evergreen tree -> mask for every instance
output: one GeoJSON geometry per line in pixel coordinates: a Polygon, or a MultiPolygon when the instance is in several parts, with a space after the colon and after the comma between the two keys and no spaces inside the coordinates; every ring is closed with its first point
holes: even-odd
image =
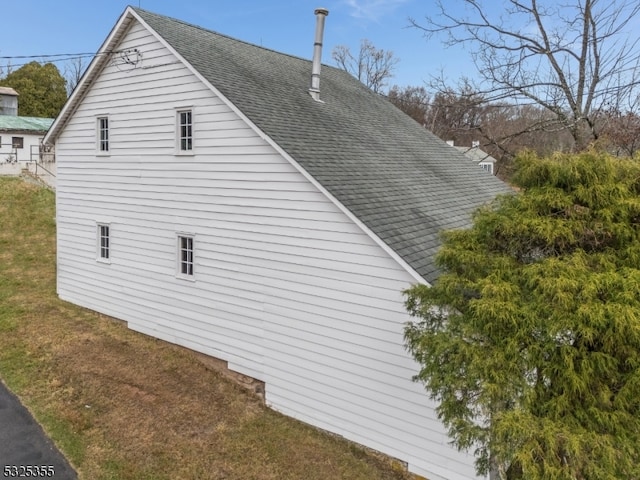
{"type": "Polygon", "coordinates": [[[22,116],[27,116],[49,118],[55,118],[63,107],[67,99],[66,82],[56,66],[51,63],[43,64],[33,61],[10,73],[0,81],[0,86],[11,87],[19,93],[18,114],[22,116]]]}
{"type": "Polygon", "coordinates": [[[560,155],[542,160],[529,153],[518,158],[514,182],[519,192],[498,198],[492,206],[477,211],[472,229],[447,232],[437,260],[443,272],[433,287],[417,285],[406,291],[408,311],[416,318],[405,329],[406,346],[422,367],[415,379],[423,382],[433,398],[439,402],[438,411],[456,447],[475,450],[480,475],[492,471],[503,479],[587,480],[640,479],[640,160],[617,160],[593,151],[578,155],[560,155]]]}

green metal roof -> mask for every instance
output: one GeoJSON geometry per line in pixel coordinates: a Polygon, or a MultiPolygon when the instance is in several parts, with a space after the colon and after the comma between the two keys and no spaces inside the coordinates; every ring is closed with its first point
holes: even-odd
{"type": "Polygon", "coordinates": [[[46,132],[50,127],[54,120],[51,118],[27,117],[4,115],[0,115],[0,131],[24,131],[22,132],[33,131],[34,133],[41,132],[46,132]]]}

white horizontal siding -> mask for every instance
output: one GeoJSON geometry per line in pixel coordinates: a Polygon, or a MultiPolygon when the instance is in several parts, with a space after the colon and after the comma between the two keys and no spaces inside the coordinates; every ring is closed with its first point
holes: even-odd
{"type": "Polygon", "coordinates": [[[403,347],[403,324],[408,320],[401,293],[413,280],[406,271],[180,63],[140,25],[134,23],[118,50],[138,48],[142,60],[135,68],[110,63],[97,79],[57,140],[58,174],[57,208],[58,236],[58,292],[62,298],[124,320],[135,330],[227,360],[231,368],[266,382],[266,400],[273,408],[408,462],[411,470],[434,479],[473,478],[472,460],[447,445],[448,440],[422,387],[410,380],[418,369],[403,347]],[[194,111],[194,155],[175,156],[175,111],[186,106],[194,111]],[[176,276],[177,231],[195,235],[194,282],[176,276]],[[110,223],[111,247],[109,263],[96,261],[96,222],[110,223]],[[96,115],[109,115],[110,155],[96,156],[96,115]]]}

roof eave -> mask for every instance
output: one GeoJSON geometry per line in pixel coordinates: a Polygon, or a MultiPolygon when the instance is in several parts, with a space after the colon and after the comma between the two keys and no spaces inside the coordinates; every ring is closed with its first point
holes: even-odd
{"type": "Polygon", "coordinates": [[[48,130],[31,130],[16,128],[17,129],[7,128],[0,128],[0,134],[9,133],[13,134],[32,135],[42,135],[46,134],[48,130]]]}

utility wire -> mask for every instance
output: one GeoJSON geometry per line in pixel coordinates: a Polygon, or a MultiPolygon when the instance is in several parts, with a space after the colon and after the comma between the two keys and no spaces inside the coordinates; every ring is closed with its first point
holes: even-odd
{"type": "MultiPolygon", "coordinates": [[[[48,60],[43,63],[49,63],[53,64],[73,60],[78,58],[82,59],[87,58],[92,58],[93,54],[79,57],[68,57],[48,60]]],[[[35,59],[30,62],[16,63],[11,63],[9,60],[5,65],[0,65],[0,69],[9,67],[12,71],[24,66],[36,60],[35,59]]],[[[37,58],[42,58],[40,57],[34,57],[37,58]]]]}
{"type": "Polygon", "coordinates": [[[123,52],[120,50],[114,50],[105,52],[91,53],[87,52],[75,53],[51,54],[31,55],[0,56],[0,62],[7,63],[4,65],[0,65],[0,69],[4,66],[9,67],[13,70],[26,65],[31,62],[23,62],[15,64],[10,62],[12,60],[28,60],[30,59],[46,61],[48,63],[54,63],[63,62],[76,59],[93,58],[94,56],[115,54],[123,52]]]}
{"type": "Polygon", "coordinates": [[[31,55],[9,56],[0,56],[0,59],[6,60],[17,59],[42,58],[65,57],[79,57],[92,56],[96,53],[67,53],[65,54],[53,54],[31,55]]]}

